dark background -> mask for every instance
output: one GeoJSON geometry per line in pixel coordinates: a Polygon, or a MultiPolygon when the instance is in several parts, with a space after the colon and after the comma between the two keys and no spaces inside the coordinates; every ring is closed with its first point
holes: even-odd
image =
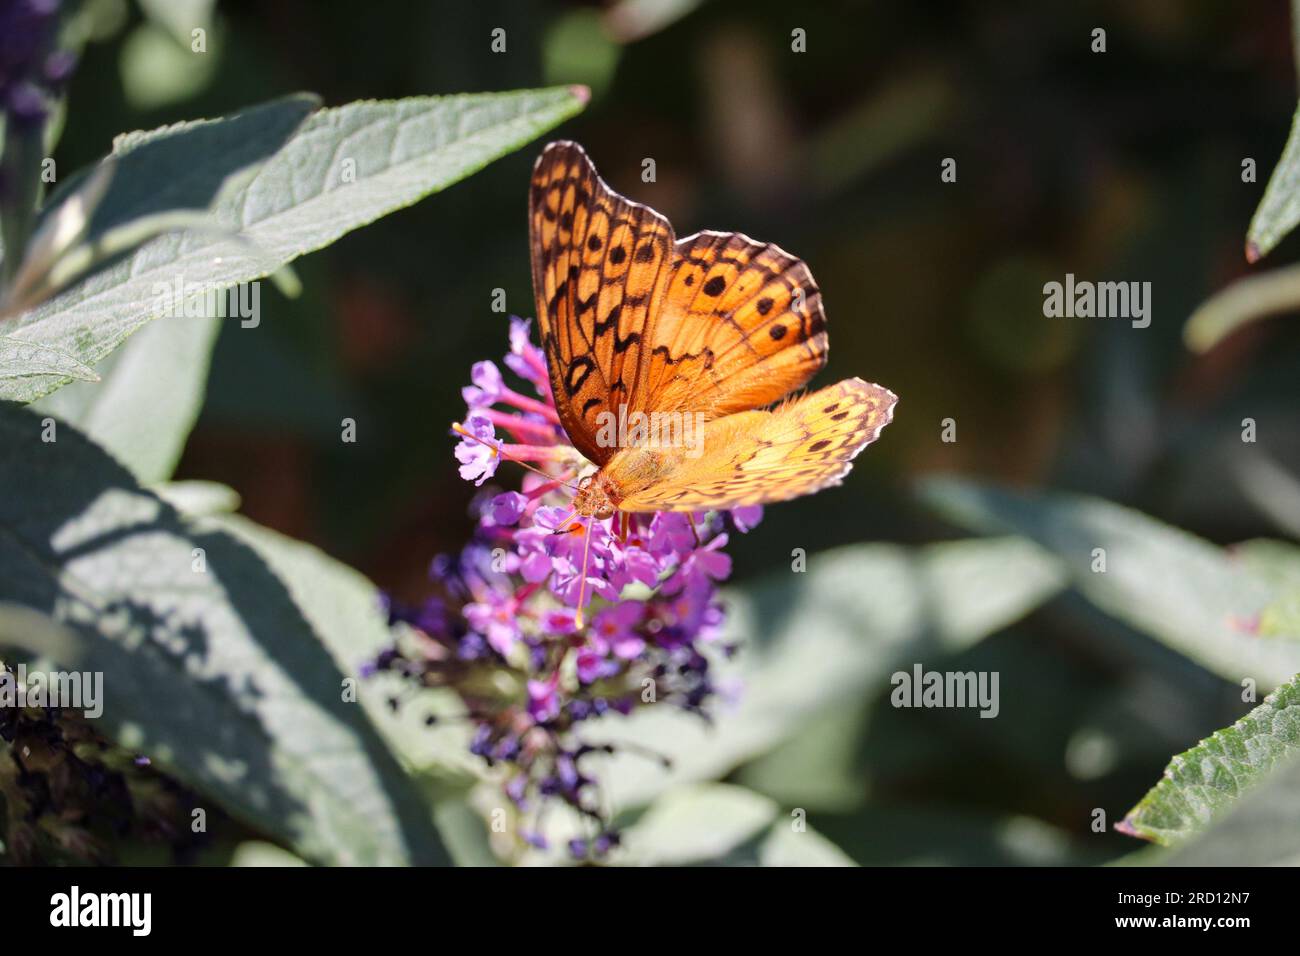
{"type": "MultiPolygon", "coordinates": [[[[734,550],[740,581],[787,562],[792,546],[815,551],[854,541],[926,542],[958,535],[915,501],[913,479],[938,470],[1107,496],[1222,543],[1279,533],[1241,491],[1230,457],[1247,414],[1260,422],[1259,446],[1293,469],[1300,465],[1294,397],[1300,370],[1300,331],[1286,319],[1256,324],[1204,358],[1191,355],[1180,340],[1183,321],[1206,296],[1248,270],[1242,254],[1246,226],[1284,142],[1297,97],[1285,0],[1106,2],[686,2],[686,14],[639,38],[605,6],[578,3],[256,2],[219,2],[209,42],[212,73],[204,78],[136,62],[145,19],[134,4],[87,49],[68,98],[72,121],[55,156],[69,170],[103,155],[117,132],[232,111],[291,91],[314,90],[327,102],[587,82],[594,91],[590,108],[555,134],[582,142],[611,186],[666,213],[681,236],[702,228],[743,231],[803,256],[822,287],[833,348],[819,385],[853,374],[887,385],[901,397],[896,420],[840,489],[770,510],[763,525],[734,550]],[[1096,280],[1151,281],[1153,325],[1133,330],[1125,320],[1043,318],[1042,284],[1070,273],[1096,280]],[[180,91],[161,104],[131,94],[124,70],[159,70],[151,89],[180,91]],[[507,53],[489,51],[492,28],[507,29],[507,53]],[[1092,28],[1107,29],[1107,53],[1090,52],[1092,28]],[[943,158],[957,159],[958,182],[940,183],[943,158]],[[957,442],[939,441],[943,418],[957,419],[957,442]],[[807,53],[790,52],[793,28],[807,30],[807,53]],[[1242,183],[1241,161],[1255,158],[1259,182],[1242,183]],[[640,181],[643,158],[656,159],[657,183],[640,181]]],[[[292,302],[264,283],[261,326],[254,335],[229,325],[216,350],[205,409],[177,475],[231,484],[252,519],[317,544],[393,591],[417,597],[430,557],[464,542],[472,487],[457,479],[446,425],[461,416],[470,363],[505,351],[507,319],[489,308],[493,288],[505,288],[511,313],[532,315],[525,209],[528,175],[541,140],[458,185],[295,264],[306,291],[292,302]],[[357,418],[359,444],[340,444],[338,421],[357,418]]],[[[1067,597],[964,655],[964,666],[1001,669],[1005,701],[1032,720],[986,722],[875,707],[856,739],[863,801],[811,820],[862,862],[1098,860],[1139,845],[1116,834],[1085,842],[1088,807],[1127,810],[1157,778],[1167,758],[1245,711],[1235,689],[1067,597]],[[1016,828],[1017,813],[1059,826],[1071,838],[1063,847],[1016,828]],[[1088,730],[1114,730],[1107,751],[1088,730]]],[[[1269,262],[1295,259],[1292,239],[1269,262]]]]}

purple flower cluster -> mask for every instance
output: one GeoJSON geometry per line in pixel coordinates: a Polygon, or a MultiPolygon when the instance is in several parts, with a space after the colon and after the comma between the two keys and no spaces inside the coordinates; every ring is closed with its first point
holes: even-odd
{"type": "Polygon", "coordinates": [[[518,811],[520,838],[543,848],[537,817],[549,799],[567,802],[592,824],[592,836],[571,841],[569,851],[577,858],[600,858],[618,841],[601,812],[590,757],[616,748],[583,744],[575,732],[580,722],[612,712],[625,715],[640,707],[670,705],[703,715],[715,691],[705,647],[717,643],[723,615],[716,584],[730,575],[731,563],[724,550],[731,530],[746,532],[761,519],[761,508],[742,508],[729,513],[625,515],[599,520],[573,514],[570,487],[588,464],[569,443],[559,423],[541,351],[530,342],[528,321],[513,318],[505,364],[535,395],[515,391],[494,362],[477,362],[464,396],[469,407],[455,452],[463,478],[482,486],[505,460],[529,464],[519,491],[483,492],[475,506],[479,522],[473,539],[458,556],[436,558],[430,571],[436,592],[417,607],[390,602],[390,619],[406,635],[368,668],[400,673],[423,686],[455,689],[474,727],[470,751],[503,770],[504,791],[518,811]]]}
{"type": "Polygon", "coordinates": [[[68,52],[55,49],[61,0],[0,0],[0,110],[16,125],[30,127],[40,126],[48,114],[48,101],[64,84],[72,72],[74,58],[68,52]]]}

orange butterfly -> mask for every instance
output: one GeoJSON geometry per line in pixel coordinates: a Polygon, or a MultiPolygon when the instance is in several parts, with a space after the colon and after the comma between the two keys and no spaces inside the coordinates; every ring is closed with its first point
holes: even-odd
{"type": "Polygon", "coordinates": [[[704,231],[677,241],[666,217],[609,189],[579,144],[564,141],[548,144],[534,167],[530,193],[530,237],[533,283],[542,344],[560,420],[573,445],[600,469],[582,483],[573,503],[577,513],[602,518],[621,512],[699,511],[783,501],[839,484],[854,457],[890,423],[897,397],[887,389],[854,377],[767,409],[804,385],[826,362],[828,343],[820,293],[805,263],[772,244],[757,242],[741,234],[704,231]]]}

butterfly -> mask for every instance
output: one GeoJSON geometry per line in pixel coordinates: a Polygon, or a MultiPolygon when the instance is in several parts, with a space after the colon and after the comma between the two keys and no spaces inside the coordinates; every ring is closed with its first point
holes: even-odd
{"type": "Polygon", "coordinates": [[[602,180],[584,150],[575,142],[557,141],[545,147],[532,173],[529,206],[532,275],[541,342],[560,421],[572,444],[599,469],[581,482],[572,506],[578,514],[604,519],[618,512],[703,511],[784,501],[840,484],[854,457],[890,423],[897,397],[886,388],[854,377],[791,399],[827,361],[828,341],[820,292],[805,262],[775,246],[737,233],[703,231],[679,240],[666,217],[615,192],[602,180]],[[667,425],[660,431],[621,427],[628,422],[667,425]]]}

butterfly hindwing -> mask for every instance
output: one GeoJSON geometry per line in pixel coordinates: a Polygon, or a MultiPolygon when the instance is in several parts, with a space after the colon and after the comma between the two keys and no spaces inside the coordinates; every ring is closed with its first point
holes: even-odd
{"type": "Polygon", "coordinates": [[[534,168],[530,194],[530,243],[538,322],[556,405],[569,438],[588,459],[602,465],[616,451],[597,442],[602,412],[617,414],[619,404],[630,404],[636,376],[647,348],[647,326],[667,278],[674,242],[672,227],[664,217],[615,193],[601,180],[581,147],[568,141],[548,144],[534,168]]]}
{"type": "MultiPolygon", "coordinates": [[[[853,377],[770,410],[751,410],[713,420],[705,426],[700,457],[691,458],[678,449],[654,481],[630,494],[618,504],[622,510],[636,512],[724,509],[787,500],[838,484],[850,468],[850,461],[890,423],[897,396],[883,387],[853,377]]],[[[636,475],[620,475],[620,457],[609,463],[609,476],[616,484],[637,488],[636,475]]],[[[638,460],[635,449],[628,456],[629,464],[638,460]]]]}

